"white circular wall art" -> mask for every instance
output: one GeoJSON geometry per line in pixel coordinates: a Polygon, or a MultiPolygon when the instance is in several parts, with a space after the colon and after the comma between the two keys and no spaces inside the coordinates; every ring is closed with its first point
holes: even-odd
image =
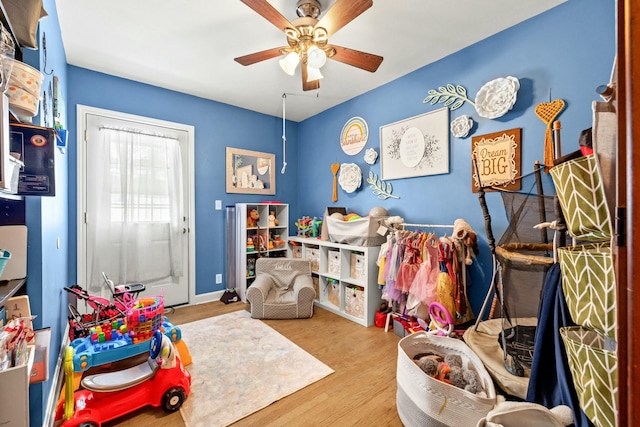
{"type": "Polygon", "coordinates": [[[365,152],[364,159],[367,164],[372,165],[376,162],[378,155],[377,151],[373,148],[368,148],[365,152]]]}
{"type": "Polygon", "coordinates": [[[340,143],[343,150],[347,155],[357,155],[365,146],[368,139],[368,126],[365,120],[360,117],[353,117],[346,122],[342,129],[340,137],[340,143]]]}
{"type": "Polygon", "coordinates": [[[362,180],[362,175],[361,170],[359,166],[353,163],[343,163],[340,167],[340,174],[338,180],[341,187],[344,191],[348,193],[352,193],[360,187],[362,180]]]}
{"type": "Polygon", "coordinates": [[[402,136],[399,147],[400,160],[405,166],[411,168],[417,166],[423,158],[425,149],[425,144],[424,137],[420,129],[416,127],[409,127],[402,136]]]}
{"type": "Polygon", "coordinates": [[[473,125],[473,121],[470,117],[466,115],[462,115],[453,120],[450,125],[450,129],[453,136],[458,138],[462,138],[466,137],[469,133],[473,125]]]}
{"type": "Polygon", "coordinates": [[[518,91],[520,87],[519,80],[511,75],[503,78],[498,78],[486,83],[477,93],[475,99],[475,106],[476,110],[481,117],[492,119],[500,117],[507,113],[512,108],[516,101],[518,91]]]}

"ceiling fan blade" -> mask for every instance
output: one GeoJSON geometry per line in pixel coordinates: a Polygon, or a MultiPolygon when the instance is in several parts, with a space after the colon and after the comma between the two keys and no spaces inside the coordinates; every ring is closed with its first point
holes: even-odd
{"type": "Polygon", "coordinates": [[[335,49],[335,54],[329,58],[370,72],[375,72],[383,61],[383,57],[376,55],[348,48],[335,45],[330,45],[331,48],[335,49]]]}
{"type": "Polygon", "coordinates": [[[282,49],[285,49],[285,47],[279,47],[258,52],[235,58],[233,59],[242,65],[246,66],[282,55],[282,49]]]}
{"type": "Polygon", "coordinates": [[[316,25],[316,27],[321,27],[326,29],[329,35],[332,35],[365,11],[373,5],[373,0],[337,0],[332,7],[328,9],[324,15],[316,25]]]}
{"type": "Polygon", "coordinates": [[[302,68],[301,66],[302,74],[302,79],[303,91],[306,91],[319,89],[320,85],[320,81],[318,80],[314,80],[310,82],[307,81],[308,75],[307,65],[306,63],[302,63],[302,68]]]}
{"type": "Polygon", "coordinates": [[[296,27],[292,24],[266,0],[241,0],[241,1],[270,22],[282,31],[289,28],[298,33],[296,27]]]}

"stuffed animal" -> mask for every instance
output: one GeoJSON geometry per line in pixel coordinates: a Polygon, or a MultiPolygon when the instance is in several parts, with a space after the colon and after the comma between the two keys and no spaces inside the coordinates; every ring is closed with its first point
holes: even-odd
{"type": "Polygon", "coordinates": [[[457,367],[462,368],[463,364],[462,363],[462,358],[460,355],[452,353],[448,353],[450,354],[446,354],[444,358],[444,362],[448,364],[451,367],[457,367]]]}
{"type": "Polygon", "coordinates": [[[461,355],[451,353],[444,356],[443,358],[434,354],[425,353],[421,353],[414,356],[414,360],[418,367],[426,374],[432,377],[474,394],[484,393],[481,380],[477,372],[471,369],[464,369],[461,355]]]}
{"type": "Polygon", "coordinates": [[[271,211],[268,217],[268,226],[271,227],[275,227],[278,225],[278,221],[275,215],[275,211],[271,211]]]}
{"type": "Polygon", "coordinates": [[[438,362],[433,358],[427,356],[420,358],[417,362],[417,364],[423,372],[429,376],[434,377],[436,376],[438,368],[438,362]]]}
{"type": "Polygon", "coordinates": [[[389,305],[388,301],[386,300],[382,300],[382,302],[380,303],[378,311],[381,313],[386,314],[390,313],[392,310],[392,309],[389,305]]]}
{"type": "Polygon", "coordinates": [[[484,391],[480,378],[477,372],[473,370],[465,370],[462,375],[465,382],[465,386],[463,388],[467,391],[476,394],[484,391]]]}
{"type": "Polygon", "coordinates": [[[254,227],[256,227],[259,220],[259,214],[257,210],[256,209],[252,209],[248,212],[247,219],[247,228],[254,227]]]}
{"type": "Polygon", "coordinates": [[[464,389],[467,385],[464,376],[465,372],[462,367],[458,366],[451,366],[450,370],[448,374],[448,381],[454,386],[458,388],[464,389]]]}
{"type": "Polygon", "coordinates": [[[462,219],[456,219],[454,222],[453,235],[456,244],[456,248],[460,253],[462,249],[461,247],[463,244],[466,248],[465,265],[471,265],[473,261],[473,258],[479,254],[479,249],[477,239],[477,235],[466,221],[462,219]]]}

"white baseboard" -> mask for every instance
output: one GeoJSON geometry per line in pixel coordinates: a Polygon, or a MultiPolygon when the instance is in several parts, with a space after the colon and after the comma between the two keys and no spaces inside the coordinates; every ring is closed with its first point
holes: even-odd
{"type": "Polygon", "coordinates": [[[69,344],[69,325],[67,321],[66,326],[53,377],[51,389],[50,388],[46,409],[42,426],[45,427],[54,427],[55,415],[58,399],[64,383],[64,362],[66,349],[69,344]]]}

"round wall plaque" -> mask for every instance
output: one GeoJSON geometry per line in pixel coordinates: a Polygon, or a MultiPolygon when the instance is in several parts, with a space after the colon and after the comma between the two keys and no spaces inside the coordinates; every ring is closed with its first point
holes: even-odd
{"type": "Polygon", "coordinates": [[[342,129],[340,137],[340,143],[344,152],[349,155],[357,155],[365,146],[368,139],[368,126],[365,120],[360,117],[353,117],[346,122],[342,129]]]}

